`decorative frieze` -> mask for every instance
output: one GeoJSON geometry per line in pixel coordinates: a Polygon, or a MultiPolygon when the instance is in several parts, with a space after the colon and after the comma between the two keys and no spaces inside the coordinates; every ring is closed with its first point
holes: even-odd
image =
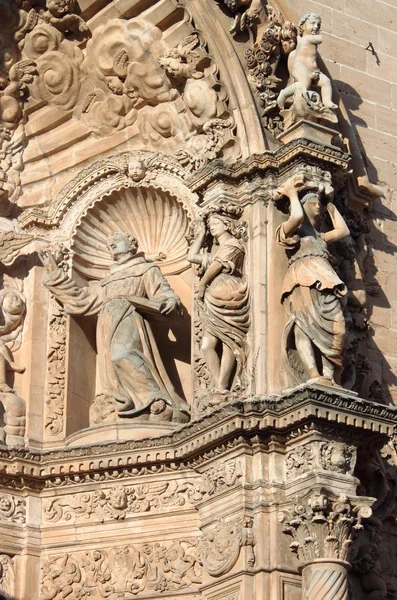
{"type": "Polygon", "coordinates": [[[242,547],[246,546],[250,549],[249,566],[253,566],[255,560],[253,552],[254,541],[252,529],[252,521],[248,520],[231,523],[220,520],[212,531],[195,539],[151,543],[129,544],[99,550],[81,551],[55,554],[45,557],[42,568],[41,591],[41,600],[59,600],[73,593],[76,598],[88,598],[96,595],[115,600],[119,598],[129,598],[141,593],[162,593],[184,589],[195,590],[205,577],[218,577],[231,571],[237,562],[242,547]]]}
{"type": "Polygon", "coordinates": [[[232,459],[223,463],[219,463],[204,472],[194,480],[182,480],[150,482],[132,485],[115,485],[109,488],[102,488],[96,491],[62,495],[46,499],[43,504],[43,521],[49,523],[67,522],[72,523],[78,521],[93,520],[101,522],[109,520],[123,520],[139,513],[160,512],[165,508],[185,508],[194,507],[199,503],[224,491],[234,488],[242,474],[240,463],[232,459]]]}

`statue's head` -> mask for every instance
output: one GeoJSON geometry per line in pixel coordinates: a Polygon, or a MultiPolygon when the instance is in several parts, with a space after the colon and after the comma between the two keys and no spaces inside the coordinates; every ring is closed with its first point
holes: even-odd
{"type": "Polygon", "coordinates": [[[55,17],[59,18],[68,13],[73,12],[75,5],[75,0],[46,0],[46,6],[49,12],[55,17]]]}
{"type": "Polygon", "coordinates": [[[146,171],[144,164],[141,160],[137,159],[131,159],[128,164],[128,174],[131,179],[135,182],[137,182],[144,178],[146,171]]]}
{"type": "Polygon", "coordinates": [[[107,246],[111,254],[113,259],[117,262],[120,257],[126,256],[132,256],[136,254],[138,249],[138,243],[136,238],[131,234],[121,231],[119,231],[114,233],[108,238],[107,242],[107,246]]]}
{"type": "Polygon", "coordinates": [[[321,27],[321,17],[317,13],[310,11],[303,16],[300,21],[298,27],[299,35],[302,36],[306,34],[319,34],[321,27]]]}
{"type": "Polygon", "coordinates": [[[214,237],[217,238],[225,231],[229,233],[234,237],[245,240],[246,236],[246,230],[247,226],[245,221],[240,220],[243,211],[241,207],[230,204],[221,204],[221,205],[208,210],[203,216],[210,234],[214,237]]]}
{"type": "Polygon", "coordinates": [[[20,314],[24,312],[24,303],[20,295],[13,291],[11,291],[6,293],[3,297],[2,305],[3,311],[9,314],[14,315],[20,314]]]}
{"type": "Polygon", "coordinates": [[[319,194],[315,193],[307,193],[301,200],[304,212],[311,221],[316,220],[320,217],[321,209],[321,200],[319,194]]]}

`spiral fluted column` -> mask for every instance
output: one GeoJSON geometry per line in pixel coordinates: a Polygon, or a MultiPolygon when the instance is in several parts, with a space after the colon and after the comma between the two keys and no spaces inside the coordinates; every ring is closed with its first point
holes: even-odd
{"type": "Polygon", "coordinates": [[[301,568],[302,574],[302,600],[348,600],[348,571],[350,567],[349,563],[339,560],[318,559],[312,562],[307,563],[301,568]]]}

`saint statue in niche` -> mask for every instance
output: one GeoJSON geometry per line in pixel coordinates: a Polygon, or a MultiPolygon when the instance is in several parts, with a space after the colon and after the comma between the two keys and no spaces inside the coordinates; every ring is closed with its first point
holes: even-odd
{"type": "Polygon", "coordinates": [[[121,418],[136,418],[153,421],[170,421],[185,422],[189,420],[189,405],[177,395],[168,377],[147,318],[155,314],[167,317],[181,312],[179,297],[175,294],[157,266],[145,259],[143,253],[139,252],[137,240],[131,235],[121,231],[113,234],[108,240],[108,248],[115,262],[110,268],[110,275],[90,286],[80,287],[59,267],[53,254],[49,249],[41,253],[41,259],[47,271],[44,284],[62,304],[66,312],[73,315],[98,315],[97,332],[98,369],[102,389],[90,409],[90,424],[115,422],[121,418]]]}
{"type": "Polygon", "coordinates": [[[323,233],[319,231],[322,208],[321,197],[325,189],[320,185],[306,182],[301,174],[290,179],[276,191],[290,199],[290,215],[288,220],[279,226],[276,232],[276,240],[287,252],[288,260],[288,269],[283,282],[281,301],[286,308],[288,317],[283,336],[283,350],[286,363],[290,372],[299,383],[321,382],[335,385],[339,383],[342,370],[342,353],[346,332],[342,301],[347,292],[345,284],[338,276],[331,265],[327,244],[335,242],[349,235],[349,230],[342,216],[330,200],[330,194],[324,194],[328,200],[326,208],[334,229],[323,233]],[[297,190],[304,186],[318,188],[318,192],[307,192],[300,201],[297,190]]]}
{"type": "Polygon", "coordinates": [[[203,221],[197,224],[193,242],[188,254],[189,262],[199,265],[198,273],[200,277],[197,300],[203,328],[202,344],[201,348],[210,374],[214,394],[212,402],[222,401],[228,392],[241,386],[241,377],[247,358],[246,336],[249,328],[249,289],[243,275],[243,269],[245,253],[246,223],[239,220],[242,211],[239,207],[227,205],[207,212],[203,221]],[[211,250],[204,249],[209,238],[211,250]]]}

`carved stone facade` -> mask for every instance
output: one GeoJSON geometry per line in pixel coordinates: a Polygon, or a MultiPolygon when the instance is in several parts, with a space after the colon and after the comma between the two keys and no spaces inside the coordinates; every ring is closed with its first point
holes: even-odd
{"type": "Polygon", "coordinates": [[[357,14],[355,2],[236,0],[23,0],[0,0],[0,536],[0,600],[88,600],[132,598],[182,600],[378,600],[397,597],[397,537],[396,350],[393,336],[396,306],[386,269],[397,271],[391,234],[392,208],[387,181],[383,146],[358,142],[353,97],[368,93],[359,114],[388,135],[391,153],[394,128],[386,123],[387,110],[397,108],[391,84],[397,58],[393,33],[383,34],[394,18],[392,5],[382,3],[388,22],[369,9],[373,22],[364,30],[367,8],[357,14]],[[378,39],[381,71],[372,72],[378,39]],[[379,81],[366,86],[360,68],[379,81]],[[339,43],[344,34],[352,37],[345,49],[339,43]]]}

